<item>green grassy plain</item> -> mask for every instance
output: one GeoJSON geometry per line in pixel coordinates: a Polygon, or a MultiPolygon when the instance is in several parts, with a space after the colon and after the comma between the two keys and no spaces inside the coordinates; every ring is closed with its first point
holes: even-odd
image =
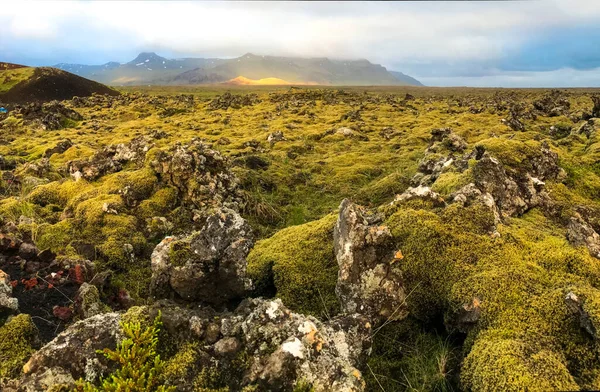
{"type": "MultiPolygon", "coordinates": [[[[332,231],[338,206],[345,197],[374,209],[388,203],[407,188],[430,142],[432,129],[448,127],[467,142],[468,151],[480,145],[510,168],[525,165],[544,140],[559,156],[559,164],[568,173],[564,180],[546,184],[554,201],[566,213],[579,206],[600,212],[600,139],[596,130],[588,138],[574,132],[557,138],[550,127],[563,123],[577,130],[583,123],[581,113],[591,111],[593,89],[560,90],[570,103],[569,115],[524,118],[525,130],[518,133],[503,123],[513,102],[523,103],[528,108],[550,91],[545,89],[496,89],[389,87],[339,88],[251,86],[137,86],[118,89],[133,98],[130,103],[76,108],[85,119],[55,132],[21,124],[0,148],[0,155],[17,163],[16,173],[23,177],[22,187],[1,186],[0,217],[18,222],[22,216],[32,219],[19,228],[60,255],[80,258],[73,241],[86,240],[98,250],[97,266],[117,271],[114,283],[128,289],[139,302],[146,301],[150,252],[161,237],[149,237],[143,229],[146,219],[156,215],[169,216],[176,202],[149,166],[131,167],[90,182],[72,180],[65,170],[69,161],[89,157],[104,147],[164,131],[168,136],[152,141],[156,150],[200,137],[229,158],[247,201],[242,213],[254,229],[258,241],[249,257],[249,270],[265,293],[276,293],[292,309],[325,318],[336,313],[335,283],[337,269],[333,252],[332,231]],[[67,151],[50,156],[50,171],[41,177],[29,171],[28,164],[40,161],[46,151],[67,138],[74,143],[67,151]],[[227,92],[238,95],[255,94],[253,105],[212,110],[210,100],[227,92]],[[135,207],[126,206],[118,192],[128,185],[145,199],[135,207]],[[133,244],[137,256],[133,264],[122,253],[123,243],[133,244]],[[282,130],[286,140],[271,144],[266,140],[269,134],[282,130]],[[105,203],[119,212],[111,216],[102,212],[105,203]],[[195,101],[188,104],[178,97],[182,94],[194,95],[195,101]],[[353,131],[348,136],[335,132],[343,126],[353,131]]],[[[586,298],[586,308],[595,323],[600,317],[600,260],[567,243],[565,223],[535,209],[498,225],[499,239],[493,238],[482,228],[490,217],[476,209],[437,208],[423,204],[384,209],[386,222],[405,257],[402,262],[408,291],[415,292],[407,301],[412,315],[405,321],[385,326],[375,339],[370,371],[363,369],[370,390],[402,391],[463,389],[476,391],[600,389],[600,343],[586,336],[563,304],[564,295],[571,290],[586,298]],[[446,329],[444,320],[473,297],[482,299],[482,320],[467,333],[446,329]]],[[[445,198],[470,179],[448,171],[433,186],[445,198]]]]}

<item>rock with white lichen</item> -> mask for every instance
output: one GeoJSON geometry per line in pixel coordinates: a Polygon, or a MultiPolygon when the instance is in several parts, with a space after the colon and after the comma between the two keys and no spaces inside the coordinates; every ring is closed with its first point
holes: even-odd
{"type": "Polygon", "coordinates": [[[334,242],[335,252],[339,268],[336,290],[343,312],[347,314],[359,313],[369,317],[372,322],[376,323],[388,320],[398,320],[407,316],[404,290],[401,270],[396,262],[398,258],[389,229],[381,224],[381,218],[375,214],[369,214],[367,210],[345,199],[341,204],[338,220],[334,229],[334,242]]]}
{"type": "Polygon", "coordinates": [[[95,351],[102,348],[114,349],[121,339],[120,320],[149,322],[161,311],[165,338],[182,351],[165,359],[165,379],[179,391],[191,391],[212,386],[241,390],[245,387],[254,387],[263,390],[292,391],[297,385],[309,385],[316,391],[365,391],[365,382],[358,368],[370,346],[371,323],[360,315],[342,316],[325,322],[295,313],[286,308],[280,300],[246,299],[233,312],[216,312],[209,307],[183,307],[167,301],[160,301],[149,307],[132,308],[127,314],[107,313],[76,323],[36,353],[25,366],[24,374],[16,385],[24,390],[26,386],[39,385],[46,387],[72,383],[72,379],[96,380],[111,369],[104,358],[95,351]]]}
{"type": "Polygon", "coordinates": [[[238,179],[230,170],[229,160],[209,145],[197,139],[193,140],[187,144],[177,144],[168,150],[159,151],[151,162],[152,167],[166,183],[178,189],[180,197],[184,202],[190,203],[198,208],[225,206],[235,209],[239,208],[243,203],[238,190],[238,179]]]}
{"type": "Polygon", "coordinates": [[[75,379],[83,378],[89,381],[95,381],[108,372],[111,364],[97,351],[109,347],[113,348],[124,338],[120,327],[121,315],[117,313],[107,313],[94,316],[75,323],[35,353],[23,367],[23,374],[28,375],[39,375],[48,369],[57,367],[65,369],[75,379]]]}
{"type": "Polygon", "coordinates": [[[0,316],[4,313],[13,313],[18,311],[18,300],[12,297],[12,287],[10,283],[10,277],[4,271],[0,270],[0,316]]]}
{"type": "Polygon", "coordinates": [[[220,305],[230,300],[243,297],[252,287],[251,281],[246,275],[246,257],[253,244],[251,229],[245,220],[233,210],[222,208],[209,215],[202,229],[189,235],[180,237],[168,237],[158,244],[152,255],[152,276],[151,291],[156,298],[171,298],[175,295],[185,301],[198,301],[216,305],[220,305]]]}

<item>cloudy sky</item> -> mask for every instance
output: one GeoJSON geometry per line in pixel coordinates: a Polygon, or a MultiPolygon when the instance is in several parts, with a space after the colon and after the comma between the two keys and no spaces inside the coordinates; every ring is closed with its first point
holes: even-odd
{"type": "Polygon", "coordinates": [[[255,2],[113,1],[53,1],[0,0],[0,60],[31,65],[50,65],[62,62],[89,64],[100,64],[110,61],[127,62],[143,51],[153,51],[166,57],[236,57],[248,52],[261,55],[308,56],[348,59],[364,58],[415,77],[427,85],[450,86],[478,86],[533,87],[600,86],[600,0],[474,1],[452,2],[255,2]]]}

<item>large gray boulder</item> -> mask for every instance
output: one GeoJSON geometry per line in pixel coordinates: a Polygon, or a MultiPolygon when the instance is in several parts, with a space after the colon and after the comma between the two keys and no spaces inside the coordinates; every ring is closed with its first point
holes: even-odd
{"type": "Polygon", "coordinates": [[[363,208],[346,199],[341,203],[338,220],[334,229],[334,247],[339,269],[336,291],[344,313],[349,314],[358,313],[366,316],[374,323],[379,323],[386,320],[396,320],[404,318],[407,314],[403,281],[390,231],[386,226],[380,225],[382,219],[374,214],[370,214],[363,208]]]}
{"type": "Polygon", "coordinates": [[[251,289],[252,285],[246,274],[246,257],[253,244],[251,229],[245,220],[236,212],[227,208],[221,208],[209,215],[202,229],[189,235],[180,237],[168,237],[158,244],[151,257],[152,278],[151,291],[156,298],[173,298],[174,293],[178,297],[187,301],[199,301],[216,305],[220,305],[232,299],[240,298],[251,289]]]}
{"type": "Polygon", "coordinates": [[[109,371],[111,366],[103,355],[96,352],[105,348],[114,348],[124,338],[120,325],[121,315],[117,313],[102,314],[77,322],[64,331],[34,354],[24,366],[23,371],[25,375],[41,374],[48,369],[57,368],[63,368],[75,379],[83,378],[89,381],[94,381],[109,371]]]}

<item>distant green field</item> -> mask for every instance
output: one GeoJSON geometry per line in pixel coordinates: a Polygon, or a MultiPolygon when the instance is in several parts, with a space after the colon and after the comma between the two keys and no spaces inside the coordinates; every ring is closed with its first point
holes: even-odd
{"type": "MultiPolygon", "coordinates": [[[[404,94],[408,93],[417,97],[444,96],[442,97],[455,96],[478,95],[486,96],[495,92],[517,91],[534,93],[538,94],[547,90],[553,90],[549,88],[538,88],[516,89],[457,87],[427,87],[405,86],[324,86],[320,85],[310,86],[273,86],[222,85],[215,84],[211,85],[190,85],[168,86],[154,85],[113,87],[119,91],[128,93],[139,92],[152,95],[167,95],[190,94],[200,98],[211,99],[228,91],[232,93],[244,94],[253,93],[260,94],[274,92],[283,92],[293,89],[305,90],[316,89],[344,90],[354,92],[366,92],[370,94],[404,94]]],[[[581,93],[600,92],[600,88],[571,88],[559,90],[581,93]]]]}
{"type": "Polygon", "coordinates": [[[4,93],[8,91],[13,87],[20,82],[29,78],[33,75],[35,68],[31,67],[22,67],[24,68],[19,68],[1,71],[0,72],[0,94],[4,93]]]}

